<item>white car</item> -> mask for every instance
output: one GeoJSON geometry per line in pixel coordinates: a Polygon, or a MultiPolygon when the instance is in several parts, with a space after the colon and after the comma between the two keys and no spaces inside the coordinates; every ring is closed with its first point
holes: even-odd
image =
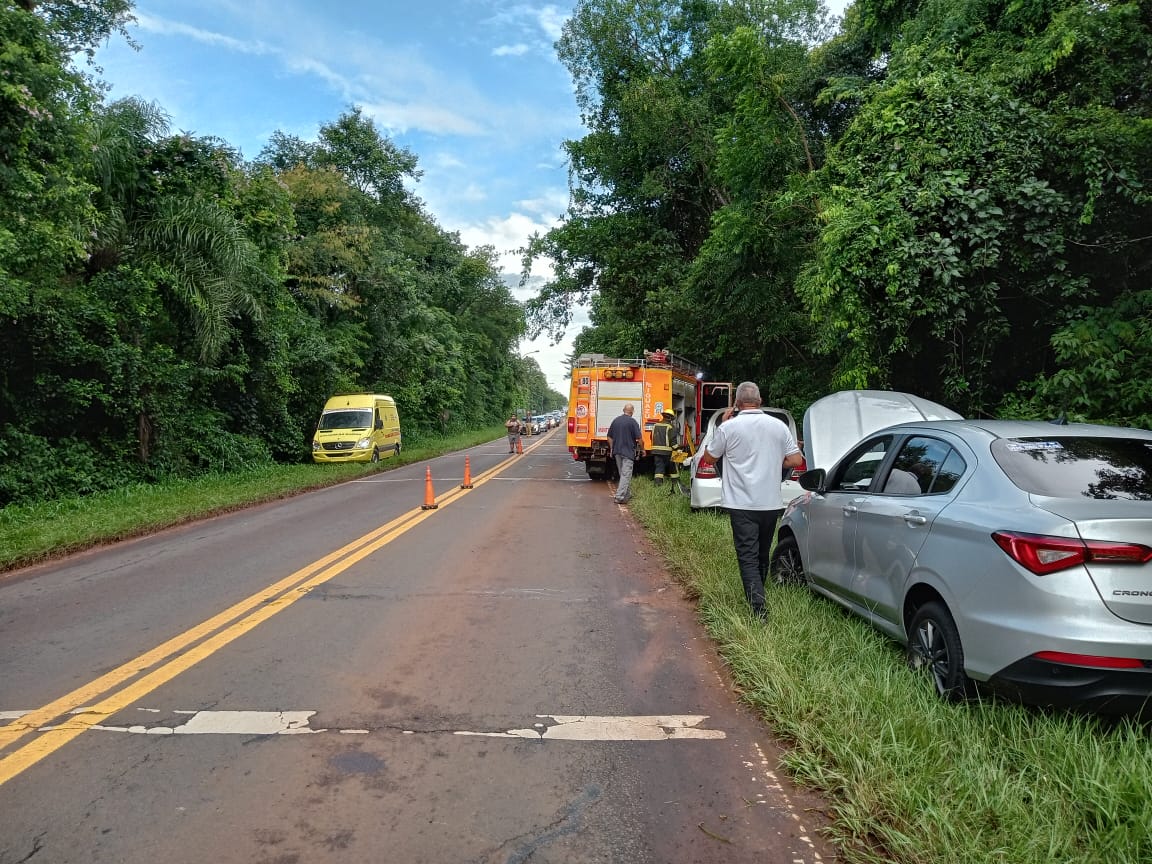
{"type": "MultiPolygon", "coordinates": [[[[714,438],[715,430],[724,412],[716,411],[710,419],[696,455],[689,461],[690,487],[690,507],[693,513],[703,509],[719,508],[721,499],[721,477],[723,466],[722,458],[715,465],[700,466],[700,454],[714,438]]],[[[796,479],[807,469],[804,464],[789,473],[782,482],[781,487],[782,498],[784,506],[804,492],[796,479]]],[[[761,411],[784,422],[795,439],[797,430],[794,418],[788,410],[774,407],[761,407],[761,411]]]]}

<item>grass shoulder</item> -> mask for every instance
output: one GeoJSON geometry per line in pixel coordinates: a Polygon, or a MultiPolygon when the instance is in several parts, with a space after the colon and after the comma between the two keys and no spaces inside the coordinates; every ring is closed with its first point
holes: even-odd
{"type": "Polygon", "coordinates": [[[0,573],[87,549],[223,513],[325,487],[498,439],[506,433],[501,426],[447,436],[427,437],[406,442],[401,455],[383,460],[378,465],[364,464],[320,465],[315,464],[267,465],[240,472],[213,474],[155,484],[138,484],[94,495],[11,506],[0,509],[0,573]]]}
{"type": "Polygon", "coordinates": [[[829,799],[833,834],[847,861],[1045,864],[1055,861],[1125,864],[1152,861],[1152,754],[1147,729],[1132,721],[1043,711],[997,701],[950,705],[937,699],[929,683],[905,666],[901,648],[871,627],[803,587],[767,585],[769,623],[758,623],[747,613],[727,519],[723,514],[690,514],[687,500],[639,478],[630,507],[691,598],[745,698],[789,747],[784,765],[798,781],[824,792],[829,799]]]}

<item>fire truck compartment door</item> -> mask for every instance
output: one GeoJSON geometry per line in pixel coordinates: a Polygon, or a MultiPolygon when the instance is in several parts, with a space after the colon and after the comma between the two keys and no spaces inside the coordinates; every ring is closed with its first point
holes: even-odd
{"type": "Polygon", "coordinates": [[[624,405],[630,402],[639,409],[643,402],[643,381],[609,381],[605,380],[598,383],[596,398],[596,438],[604,438],[612,421],[623,412],[624,405]]]}

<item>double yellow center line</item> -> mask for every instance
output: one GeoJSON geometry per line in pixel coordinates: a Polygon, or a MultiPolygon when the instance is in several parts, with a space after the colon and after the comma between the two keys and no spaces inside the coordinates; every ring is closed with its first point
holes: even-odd
{"type": "MultiPolygon", "coordinates": [[[[37,737],[0,758],[0,786],[94,726],[127,707],[285,609],[319,585],[325,583],[439,511],[414,509],[310,564],[192,628],[90,682],[0,728],[0,754],[31,734],[37,737]],[[54,726],[47,726],[60,717],[66,718],[54,726]]],[[[474,490],[520,457],[505,460],[472,480],[474,490]]],[[[437,501],[438,507],[449,505],[473,489],[455,488],[437,501]]]]}

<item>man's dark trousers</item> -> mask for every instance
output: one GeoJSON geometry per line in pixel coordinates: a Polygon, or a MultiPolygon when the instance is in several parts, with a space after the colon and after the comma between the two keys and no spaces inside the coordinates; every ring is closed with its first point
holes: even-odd
{"type": "Polygon", "coordinates": [[[764,605],[764,582],[769,569],[771,550],[777,524],[784,510],[744,510],[728,509],[740,574],[746,598],[754,613],[761,616],[765,614],[764,605]]]}

